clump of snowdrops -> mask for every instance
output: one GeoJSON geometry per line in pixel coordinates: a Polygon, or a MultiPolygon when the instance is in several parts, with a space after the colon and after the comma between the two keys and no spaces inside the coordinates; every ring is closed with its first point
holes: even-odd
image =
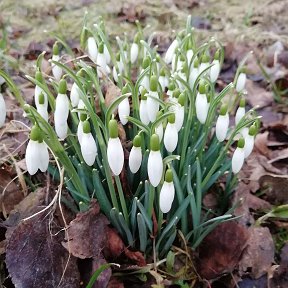
{"type": "MultiPolygon", "coordinates": [[[[159,258],[165,256],[175,241],[178,228],[182,233],[191,247],[195,250],[206,235],[212,231],[219,223],[233,219],[233,207],[227,211],[229,198],[237,182],[237,174],[252,151],[258,126],[258,119],[254,110],[246,111],[244,94],[246,77],[244,62],[238,68],[234,82],[229,84],[222,91],[216,91],[215,86],[223,61],[223,49],[220,43],[214,39],[199,46],[196,45],[190,17],[188,17],[186,28],[177,34],[164,55],[157,53],[157,47],[152,47],[153,34],[146,42],[140,25],[132,43],[116,37],[117,48],[111,46],[102,19],[90,29],[85,22],[81,33],[81,46],[87,57],[74,58],[67,64],[62,58],[67,44],[61,41],[54,44],[51,60],[51,75],[45,75],[41,70],[42,53],[37,61],[35,78],[26,76],[35,86],[35,107],[24,105],[25,114],[33,123],[26,152],[26,162],[28,171],[32,176],[39,170],[43,172],[47,170],[57,179],[60,175],[49,159],[48,147],[63,168],[65,186],[70,192],[79,210],[86,210],[92,198],[96,198],[103,212],[129,246],[151,256],[153,251],[159,258]],[[212,211],[202,207],[202,199],[210,189],[218,189],[220,210],[212,211]],[[119,92],[109,107],[105,103],[104,84],[119,86],[119,92]],[[235,126],[229,119],[235,113],[235,126]],[[224,186],[216,186],[220,178],[224,186]]],[[[6,105],[0,93],[1,118],[6,105]]]]}

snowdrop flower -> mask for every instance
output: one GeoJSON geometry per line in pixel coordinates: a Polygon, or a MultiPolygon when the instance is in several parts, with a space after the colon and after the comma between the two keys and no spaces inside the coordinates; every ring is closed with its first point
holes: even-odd
{"type": "MultiPolygon", "coordinates": [[[[39,97],[42,92],[44,95],[44,105],[47,110],[48,106],[48,98],[47,94],[43,91],[44,90],[37,85],[35,86],[35,90],[34,99],[36,108],[38,108],[39,102],[39,97]]],[[[37,72],[36,70],[35,78],[38,82],[43,83],[43,79],[42,74],[39,70],[37,72]]]]}
{"type": "MultiPolygon", "coordinates": [[[[122,125],[126,125],[128,123],[128,119],[126,117],[130,115],[130,106],[128,97],[126,97],[119,103],[118,108],[118,113],[120,120],[122,124],[122,125]]],[[[124,86],[122,90],[122,95],[126,94],[130,91],[128,91],[128,86],[124,86]]]]}
{"type": "Polygon", "coordinates": [[[124,70],[124,65],[122,59],[121,61],[121,56],[119,52],[118,52],[116,56],[116,61],[118,68],[118,72],[117,74],[117,70],[115,66],[113,68],[113,77],[116,83],[117,81],[118,83],[118,74],[122,74],[124,70]]]}
{"type": "Polygon", "coordinates": [[[232,170],[234,174],[238,173],[241,169],[244,163],[245,154],[244,147],[245,146],[245,142],[244,138],[240,138],[237,145],[237,148],[236,148],[232,157],[232,170]]]}
{"type": "Polygon", "coordinates": [[[226,104],[223,104],[220,110],[220,113],[217,120],[216,125],[216,136],[219,142],[220,142],[224,141],[227,135],[229,124],[229,119],[228,108],[226,104]]]}
{"type": "MultiPolygon", "coordinates": [[[[76,83],[75,81],[72,85],[70,94],[70,98],[72,107],[77,107],[79,103],[81,92],[81,90],[76,83]]],[[[82,70],[79,70],[76,75],[77,77],[81,77],[83,73],[82,70]]]]}
{"type": "Polygon", "coordinates": [[[173,112],[168,118],[168,122],[165,130],[164,137],[164,143],[165,147],[168,152],[172,152],[176,149],[178,141],[178,133],[175,122],[175,115],[173,112]]]}
{"type": "Polygon", "coordinates": [[[183,125],[184,121],[185,111],[184,112],[185,98],[185,94],[183,93],[181,93],[178,98],[178,104],[176,104],[174,109],[175,113],[175,123],[177,131],[179,132],[183,125]]]}
{"type": "Polygon", "coordinates": [[[205,69],[209,67],[209,60],[210,60],[208,55],[205,53],[204,53],[201,58],[201,63],[199,67],[199,74],[203,72],[205,69]]]}
{"type": "Polygon", "coordinates": [[[44,119],[48,122],[48,113],[47,109],[44,104],[45,102],[45,97],[43,93],[42,91],[38,98],[39,103],[38,103],[37,107],[37,111],[42,117],[44,119]]]}
{"type": "MultiPolygon", "coordinates": [[[[78,102],[77,109],[80,110],[86,110],[86,107],[82,99],[79,99],[79,104],[78,102]]],[[[81,113],[82,112],[78,112],[78,117],[80,120],[81,113]]]]}
{"type": "Polygon", "coordinates": [[[96,63],[98,67],[97,68],[97,72],[100,78],[110,73],[110,69],[108,65],[107,66],[106,58],[104,52],[104,44],[101,42],[98,48],[98,52],[97,56],[96,63]]]}
{"type": "Polygon", "coordinates": [[[157,187],[159,184],[161,180],[163,172],[163,161],[162,156],[160,152],[160,148],[159,137],[156,133],[151,136],[150,144],[150,148],[151,148],[148,158],[147,168],[148,170],[148,177],[150,182],[153,187],[157,187]]]}
{"type": "Polygon", "coordinates": [[[196,114],[197,118],[201,124],[204,124],[206,121],[207,116],[208,112],[208,108],[209,108],[206,94],[206,90],[205,85],[203,81],[200,81],[199,87],[199,91],[196,97],[195,105],[196,107],[196,114]]]}
{"type": "Polygon", "coordinates": [[[254,147],[254,140],[256,133],[257,130],[255,125],[252,125],[249,129],[248,135],[245,138],[245,143],[244,150],[245,158],[246,158],[251,154],[254,147]]]}
{"type": "MultiPolygon", "coordinates": [[[[148,92],[150,88],[149,73],[145,73],[147,74],[142,78],[141,82],[140,86],[141,84],[140,93],[141,93],[143,89],[146,89],[148,92]]],[[[142,69],[141,74],[142,74],[144,70],[148,68],[150,66],[151,60],[149,56],[146,56],[143,60],[142,65],[142,69]]]]}
{"type": "Polygon", "coordinates": [[[42,134],[41,136],[41,131],[37,126],[33,126],[31,130],[29,143],[28,143],[25,156],[26,164],[28,172],[30,175],[34,175],[38,170],[39,168],[43,173],[47,170],[49,162],[49,156],[47,146],[43,139],[42,134]]]}
{"type": "Polygon", "coordinates": [[[83,131],[82,138],[81,143],[80,141],[81,151],[82,155],[85,162],[88,166],[92,166],[94,164],[97,153],[97,148],[96,143],[91,133],[91,130],[89,122],[86,120],[85,122],[84,120],[82,127],[83,127],[83,131]]]}
{"type": "Polygon", "coordinates": [[[189,66],[191,61],[193,57],[193,55],[194,55],[192,42],[189,40],[188,43],[186,53],[187,63],[189,66]]]}
{"type": "Polygon", "coordinates": [[[81,143],[83,135],[83,126],[84,120],[85,122],[87,118],[87,114],[81,113],[80,114],[80,120],[78,124],[77,131],[77,137],[80,144],[81,146],[81,143]]]}
{"type": "Polygon", "coordinates": [[[148,110],[147,111],[148,113],[148,117],[151,122],[153,122],[155,121],[157,116],[157,112],[159,111],[159,102],[156,100],[159,99],[159,95],[157,91],[158,81],[157,77],[154,75],[152,75],[150,81],[150,88],[149,95],[147,101],[147,106],[148,110]]]}
{"type": "Polygon", "coordinates": [[[60,139],[65,139],[67,135],[68,130],[68,126],[67,121],[69,113],[69,100],[66,93],[67,91],[67,85],[66,80],[62,79],[59,84],[59,89],[58,94],[56,99],[56,103],[54,115],[55,130],[57,135],[60,139]]]}
{"type": "MultiPolygon", "coordinates": [[[[178,102],[178,98],[181,93],[181,91],[180,90],[176,88],[173,92],[172,95],[172,96],[173,97],[169,98],[169,102],[173,104],[177,104],[178,102]]],[[[171,105],[173,106],[169,107],[169,110],[174,111],[175,105],[171,105]]]]}
{"type": "Polygon", "coordinates": [[[148,125],[150,121],[148,117],[147,97],[147,90],[145,89],[143,89],[141,93],[141,97],[139,109],[140,119],[143,124],[148,125]]]}
{"type": "MultiPolygon", "coordinates": [[[[62,76],[63,72],[61,68],[55,64],[52,63],[52,73],[56,80],[59,82],[62,76]]],[[[56,41],[53,46],[53,53],[52,60],[56,62],[59,62],[60,58],[59,53],[59,49],[58,44],[56,41]]]]}
{"type": "Polygon", "coordinates": [[[168,169],[165,174],[165,180],[161,189],[159,199],[159,203],[160,209],[162,212],[163,213],[168,213],[170,210],[171,209],[175,194],[175,188],[173,182],[173,177],[172,170],[170,169],[168,169]]]}
{"type": "Polygon", "coordinates": [[[197,78],[200,73],[199,72],[199,61],[197,57],[196,57],[193,63],[193,67],[191,69],[189,76],[189,85],[192,90],[194,87],[195,82],[197,78]]]}
{"type": "Polygon", "coordinates": [[[97,59],[98,52],[98,48],[95,40],[94,37],[90,36],[87,41],[87,53],[91,60],[95,63],[96,63],[97,59]]]}
{"type": "Polygon", "coordinates": [[[168,86],[168,79],[166,75],[166,72],[164,67],[161,68],[163,69],[161,69],[159,74],[160,74],[159,78],[159,82],[161,86],[162,90],[162,92],[164,92],[166,87],[168,86]]]}
{"type": "MultiPolygon", "coordinates": [[[[161,124],[158,124],[155,128],[155,135],[156,133],[159,137],[159,142],[161,142],[163,138],[164,131],[162,122],[159,123],[161,124]]],[[[163,115],[163,114],[160,110],[157,114],[157,118],[156,116],[157,120],[163,115]]]]}
{"type": "Polygon", "coordinates": [[[165,55],[164,60],[167,63],[165,64],[169,64],[171,63],[176,50],[178,46],[178,42],[176,38],[170,45],[165,55]]]}
{"type": "Polygon", "coordinates": [[[136,135],[133,141],[133,146],[130,152],[129,157],[129,167],[132,173],[135,174],[140,168],[142,160],[142,156],[141,141],[141,137],[140,135],[136,135]]]}
{"type": "Polygon", "coordinates": [[[236,90],[237,92],[241,92],[245,87],[246,81],[246,74],[243,69],[242,73],[241,71],[237,79],[236,86],[236,90]]]}
{"type": "Polygon", "coordinates": [[[122,145],[120,140],[118,136],[118,129],[117,120],[113,119],[109,121],[109,135],[110,137],[108,141],[107,154],[108,161],[110,168],[112,171],[114,175],[118,176],[121,172],[123,168],[124,162],[124,153],[122,145]]]}
{"type": "Polygon", "coordinates": [[[239,106],[236,112],[235,119],[235,126],[239,125],[238,124],[245,115],[246,111],[245,113],[245,98],[242,98],[240,101],[239,106]]]}
{"type": "Polygon", "coordinates": [[[109,64],[110,64],[111,60],[111,58],[108,48],[107,49],[106,45],[104,45],[104,54],[106,59],[106,63],[109,64]]]}
{"type": "Polygon", "coordinates": [[[134,41],[131,46],[130,53],[130,59],[132,64],[134,64],[136,61],[138,57],[139,49],[139,44],[141,39],[140,38],[141,36],[139,32],[135,35],[134,40],[134,41]]]}
{"type": "Polygon", "coordinates": [[[6,117],[6,106],[3,95],[0,92],[0,128],[4,125],[6,117]]]}
{"type": "Polygon", "coordinates": [[[221,51],[217,50],[214,56],[214,59],[212,63],[213,65],[210,69],[210,79],[213,84],[217,79],[219,75],[220,71],[220,60],[219,62],[220,56],[220,52],[221,51]]]}

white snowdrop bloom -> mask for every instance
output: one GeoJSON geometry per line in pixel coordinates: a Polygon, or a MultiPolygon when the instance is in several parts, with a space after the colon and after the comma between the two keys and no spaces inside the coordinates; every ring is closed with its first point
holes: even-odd
{"type": "Polygon", "coordinates": [[[202,54],[201,61],[199,68],[199,74],[203,72],[203,71],[209,67],[209,56],[206,54],[204,54],[203,56],[202,54]]]}
{"type": "Polygon", "coordinates": [[[77,107],[79,103],[81,91],[77,84],[74,82],[71,88],[70,97],[72,107],[77,107]]]}
{"type": "Polygon", "coordinates": [[[242,136],[244,139],[248,136],[249,130],[247,127],[243,127],[239,132],[242,136]]]}
{"type": "Polygon", "coordinates": [[[111,60],[111,58],[108,48],[107,49],[106,45],[104,45],[104,53],[106,60],[107,65],[110,64],[111,60]]]}
{"type": "Polygon", "coordinates": [[[88,55],[94,63],[96,63],[98,52],[98,50],[96,42],[94,38],[94,36],[93,38],[92,36],[88,38],[87,43],[87,51],[88,55]]]}
{"type": "Polygon", "coordinates": [[[31,130],[30,137],[30,139],[27,146],[25,155],[25,159],[28,172],[30,175],[34,175],[38,170],[39,168],[43,173],[47,170],[49,163],[49,156],[47,146],[45,142],[43,140],[40,129],[38,127],[34,126],[31,130]]]}
{"type": "Polygon", "coordinates": [[[130,55],[130,59],[132,64],[134,64],[136,61],[138,57],[139,49],[139,45],[137,43],[133,42],[131,46],[130,55]]]}
{"type": "Polygon", "coordinates": [[[105,75],[109,74],[110,73],[110,69],[106,62],[106,58],[104,53],[102,53],[98,52],[96,63],[98,65],[97,68],[97,72],[100,78],[101,78],[105,75]]]}
{"type": "Polygon", "coordinates": [[[228,130],[229,126],[229,115],[227,111],[227,105],[223,105],[220,110],[220,114],[218,117],[216,124],[216,136],[219,142],[220,142],[224,141],[227,135],[228,130]]]}
{"type": "Polygon", "coordinates": [[[178,102],[175,106],[174,110],[175,114],[175,122],[176,128],[178,132],[180,131],[183,125],[184,121],[185,112],[184,108],[185,102],[185,95],[182,93],[181,93],[178,98],[178,102]]]}
{"type": "Polygon", "coordinates": [[[148,90],[144,89],[141,94],[141,97],[139,109],[140,119],[143,124],[148,125],[150,121],[148,115],[147,98],[146,94],[148,90]]]}
{"type": "Polygon", "coordinates": [[[207,97],[205,93],[205,86],[200,83],[200,86],[198,94],[197,94],[195,103],[196,109],[196,114],[197,118],[201,124],[204,124],[206,121],[209,106],[208,105],[207,97]]]}
{"type": "Polygon", "coordinates": [[[115,66],[113,68],[113,77],[116,83],[117,81],[118,83],[118,74],[120,74],[122,74],[124,70],[124,66],[123,62],[119,60],[118,62],[117,60],[117,64],[119,72],[120,73],[117,73],[117,70],[115,66]]]}
{"type": "Polygon", "coordinates": [[[112,171],[114,175],[118,176],[121,172],[123,168],[124,162],[124,153],[122,145],[120,140],[118,136],[118,127],[117,122],[115,119],[111,119],[109,123],[109,133],[110,137],[108,141],[107,154],[107,155],[109,166],[112,171]]]}
{"type": "MultiPolygon", "coordinates": [[[[60,81],[61,78],[63,73],[62,69],[58,66],[56,64],[52,63],[52,73],[56,80],[59,81],[60,81]]],[[[56,41],[53,46],[53,51],[52,60],[56,62],[59,62],[60,58],[59,53],[59,49],[58,44],[56,41]]]]}
{"type": "Polygon", "coordinates": [[[242,72],[241,72],[238,77],[237,80],[236,86],[236,90],[237,92],[241,92],[245,87],[246,81],[246,74],[242,72]]]}
{"type": "Polygon", "coordinates": [[[160,82],[162,92],[166,91],[165,90],[167,81],[166,76],[164,76],[160,75],[159,78],[159,84],[160,82]]]}
{"type": "Polygon", "coordinates": [[[6,106],[4,98],[2,94],[0,92],[0,128],[4,125],[6,117],[6,106]]]}
{"type": "Polygon", "coordinates": [[[91,133],[90,125],[88,121],[87,120],[83,122],[83,130],[82,139],[80,143],[81,151],[81,153],[85,162],[88,166],[92,166],[94,164],[97,154],[97,146],[92,134],[91,133]]]}
{"type": "Polygon", "coordinates": [[[147,73],[142,79],[141,82],[140,86],[141,84],[141,93],[143,89],[146,89],[148,91],[150,87],[149,75],[148,77],[147,73]]]}
{"type": "Polygon", "coordinates": [[[48,112],[44,105],[43,104],[39,104],[37,108],[37,112],[42,116],[42,118],[48,122],[48,119],[49,115],[48,117],[48,112]]]}
{"type": "Polygon", "coordinates": [[[159,110],[159,102],[156,100],[159,99],[159,95],[157,91],[158,81],[157,77],[154,75],[152,75],[150,81],[150,88],[149,95],[147,98],[147,109],[148,117],[151,122],[153,122],[156,120],[157,114],[159,110]]]}
{"type": "Polygon", "coordinates": [[[163,172],[163,160],[161,155],[160,150],[159,138],[157,134],[153,134],[151,137],[150,144],[151,150],[148,157],[147,170],[148,168],[148,177],[150,182],[153,187],[157,187],[159,184],[161,180],[163,172]]]}
{"type": "MultiPolygon", "coordinates": [[[[156,128],[155,126],[155,133],[158,135],[160,143],[162,141],[164,132],[163,124],[161,122],[159,125],[158,124],[156,128]]],[[[161,114],[162,116],[162,113],[161,114]]]]}
{"type": "Polygon", "coordinates": [[[54,116],[55,127],[55,131],[57,135],[60,138],[58,139],[62,139],[62,140],[66,138],[68,133],[68,126],[67,122],[60,122],[57,117],[54,116]]]}
{"type": "MultiPolygon", "coordinates": [[[[129,99],[127,98],[125,98],[119,103],[118,108],[118,113],[120,120],[122,124],[122,125],[126,125],[128,123],[128,119],[126,117],[130,115],[130,108],[129,99]]],[[[125,94],[123,91],[122,94],[125,94]]]]}
{"type": "Polygon", "coordinates": [[[220,71],[220,64],[219,60],[214,60],[212,64],[214,65],[210,68],[210,79],[213,84],[217,79],[219,75],[220,71]]]}
{"type": "Polygon", "coordinates": [[[234,174],[238,173],[241,169],[244,163],[245,155],[244,147],[245,143],[244,139],[242,137],[238,142],[237,148],[236,148],[232,157],[232,170],[234,174]]]}
{"type": "Polygon", "coordinates": [[[197,78],[200,73],[199,72],[199,63],[198,58],[196,58],[193,63],[193,67],[191,67],[191,68],[188,81],[189,81],[189,85],[191,89],[193,89],[195,84],[195,82],[197,78]]]}
{"type": "MultiPolygon", "coordinates": [[[[81,110],[85,110],[86,108],[86,107],[82,99],[79,99],[78,106],[77,104],[77,109],[81,110]]],[[[78,118],[80,118],[81,112],[78,112],[78,118]]]]}
{"type": "Polygon", "coordinates": [[[129,167],[132,173],[134,174],[140,169],[142,161],[142,157],[141,142],[141,137],[138,135],[136,135],[133,141],[133,146],[130,152],[129,157],[129,167]]]}
{"type": "MultiPolygon", "coordinates": [[[[47,94],[43,91],[44,90],[37,85],[35,86],[35,90],[34,99],[36,108],[38,108],[39,102],[39,97],[42,92],[44,96],[44,105],[47,110],[48,106],[48,98],[47,94]]],[[[35,79],[41,83],[43,83],[43,79],[42,74],[40,71],[37,71],[35,75],[35,79]]]]}
{"type": "Polygon", "coordinates": [[[246,114],[245,107],[245,100],[243,97],[240,101],[239,107],[238,108],[236,112],[235,119],[235,126],[239,125],[238,124],[245,115],[246,114]]]}
{"type": "Polygon", "coordinates": [[[83,122],[81,121],[79,121],[77,129],[77,135],[78,141],[80,144],[81,146],[81,143],[83,135],[83,122]]]}
{"type": "Polygon", "coordinates": [[[187,50],[186,54],[187,60],[188,65],[189,65],[193,57],[194,53],[192,49],[188,49],[190,50],[187,50]]]}
{"type": "Polygon", "coordinates": [[[178,46],[178,42],[176,38],[170,45],[165,55],[164,60],[167,63],[165,64],[169,64],[171,63],[176,50],[178,46]]]}
{"type": "Polygon", "coordinates": [[[164,134],[164,145],[166,149],[168,152],[172,152],[176,149],[178,142],[178,133],[175,122],[175,114],[173,114],[168,117],[168,121],[164,134]]]}
{"type": "Polygon", "coordinates": [[[244,148],[245,158],[246,158],[252,153],[254,146],[254,140],[256,132],[256,127],[257,126],[253,125],[249,128],[249,131],[244,139],[245,139],[245,144],[244,148]]]}
{"type": "Polygon", "coordinates": [[[165,180],[162,186],[159,197],[159,203],[160,209],[162,212],[163,213],[168,213],[170,210],[172,206],[175,194],[175,188],[173,182],[173,175],[171,169],[168,169],[166,172],[165,176],[165,180]]]}

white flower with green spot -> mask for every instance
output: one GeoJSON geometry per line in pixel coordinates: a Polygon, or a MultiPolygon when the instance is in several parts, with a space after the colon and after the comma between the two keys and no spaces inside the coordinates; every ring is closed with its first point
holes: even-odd
{"type": "MultiPolygon", "coordinates": [[[[129,99],[130,98],[126,97],[119,103],[118,108],[118,113],[120,121],[123,124],[121,125],[126,125],[128,122],[127,116],[131,115],[130,114],[130,108],[129,99]]],[[[128,87],[129,86],[124,86],[122,90],[122,95],[127,94],[129,92],[128,87]]]]}
{"type": "Polygon", "coordinates": [[[244,69],[246,68],[242,68],[237,79],[236,86],[236,91],[239,92],[243,91],[245,87],[246,81],[246,77],[247,79],[246,74],[244,69]]]}
{"type": "Polygon", "coordinates": [[[164,134],[164,145],[166,149],[168,152],[172,152],[176,149],[178,142],[178,133],[175,122],[175,113],[174,113],[170,115],[169,114],[168,121],[164,134]]]}
{"type": "Polygon", "coordinates": [[[195,103],[196,109],[196,114],[197,118],[201,124],[204,124],[206,121],[208,113],[209,106],[207,98],[206,93],[205,83],[202,81],[200,81],[199,88],[199,90],[197,94],[195,103]]]}
{"type": "Polygon", "coordinates": [[[94,38],[95,37],[90,36],[89,38],[88,36],[87,43],[87,53],[91,60],[92,60],[95,64],[97,60],[98,50],[97,44],[94,38]]]}
{"type": "Polygon", "coordinates": [[[213,65],[210,69],[210,79],[212,83],[216,82],[217,79],[219,75],[220,71],[220,50],[217,50],[214,56],[214,59],[212,63],[213,65]]]}
{"type": "Polygon", "coordinates": [[[234,152],[232,158],[232,170],[234,174],[237,174],[241,169],[244,163],[245,156],[244,145],[245,147],[245,142],[244,138],[240,138],[238,142],[237,147],[234,152]]]}
{"type": "Polygon", "coordinates": [[[166,171],[165,178],[165,180],[162,186],[160,193],[159,199],[159,203],[160,209],[162,213],[168,213],[171,209],[173,202],[175,194],[175,188],[173,182],[173,176],[171,168],[166,171]]]}
{"type": "Polygon", "coordinates": [[[223,142],[225,139],[226,138],[229,126],[229,119],[228,108],[226,104],[223,104],[220,110],[220,113],[217,120],[216,125],[216,136],[219,142],[223,142]]]}
{"type": "Polygon", "coordinates": [[[133,146],[130,152],[129,157],[129,167],[132,173],[135,174],[140,169],[142,161],[142,156],[141,141],[141,137],[140,135],[136,135],[133,141],[133,146]]]}
{"type": "Polygon", "coordinates": [[[239,125],[238,124],[245,115],[246,114],[245,107],[245,100],[243,97],[240,101],[239,106],[236,112],[235,119],[235,126],[239,125]]]}
{"type": "Polygon", "coordinates": [[[150,88],[149,95],[147,101],[147,107],[148,117],[151,122],[153,122],[156,120],[157,114],[159,110],[159,103],[157,100],[159,99],[159,95],[157,91],[158,83],[158,81],[157,76],[153,75],[150,80],[150,88]]]}
{"type": "Polygon", "coordinates": [[[247,135],[244,139],[245,139],[245,144],[244,148],[245,158],[246,158],[252,153],[254,146],[254,141],[257,130],[255,125],[252,125],[249,129],[249,131],[247,135]]]}
{"type": "Polygon", "coordinates": [[[44,92],[41,92],[38,98],[39,103],[38,103],[37,107],[37,111],[42,117],[44,119],[48,122],[48,114],[47,107],[45,105],[45,97],[43,93],[44,92]]]}
{"type": "MultiPolygon", "coordinates": [[[[53,63],[52,64],[52,73],[54,77],[57,81],[60,81],[61,78],[63,73],[62,68],[57,65],[53,63]]],[[[60,58],[59,51],[58,43],[56,41],[53,46],[53,51],[52,60],[56,62],[59,62],[60,58]]]]}

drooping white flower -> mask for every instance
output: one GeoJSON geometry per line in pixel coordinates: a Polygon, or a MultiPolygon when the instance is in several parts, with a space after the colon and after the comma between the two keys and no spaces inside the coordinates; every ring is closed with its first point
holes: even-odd
{"type": "Polygon", "coordinates": [[[147,90],[145,89],[143,89],[141,93],[141,97],[139,109],[140,119],[143,124],[148,125],[150,121],[148,117],[147,97],[146,94],[147,94],[147,90]]]}
{"type": "Polygon", "coordinates": [[[111,58],[108,48],[107,49],[106,45],[104,45],[104,52],[106,60],[107,65],[110,64],[111,60],[111,58]]]}
{"type": "MultiPolygon", "coordinates": [[[[128,119],[126,117],[130,115],[130,106],[128,97],[126,98],[125,98],[119,103],[118,108],[118,113],[120,120],[122,124],[122,125],[126,125],[128,123],[128,119]]],[[[128,88],[127,90],[126,86],[125,86],[122,91],[122,94],[124,94],[128,93],[128,88]]]]}
{"type": "Polygon", "coordinates": [[[176,50],[178,46],[178,42],[176,38],[170,45],[165,55],[164,60],[167,63],[165,64],[169,64],[171,63],[176,50]]]}
{"type": "Polygon", "coordinates": [[[241,138],[238,142],[237,148],[236,148],[232,157],[232,170],[234,174],[238,173],[241,169],[244,163],[245,156],[244,145],[245,147],[245,142],[244,138],[241,138]]]}
{"type": "Polygon", "coordinates": [[[166,87],[167,87],[168,79],[166,75],[165,68],[163,67],[160,71],[160,73],[159,80],[158,80],[161,86],[162,92],[164,92],[166,87]]]}
{"type": "Polygon", "coordinates": [[[95,40],[94,37],[90,36],[87,41],[87,51],[88,55],[94,63],[96,63],[98,52],[98,48],[95,40]]]}
{"type": "Polygon", "coordinates": [[[136,135],[133,141],[133,146],[130,152],[129,157],[129,167],[132,173],[134,174],[140,169],[142,161],[142,157],[141,142],[141,137],[138,135],[136,135]]]}
{"type": "Polygon", "coordinates": [[[117,53],[116,57],[116,61],[118,68],[119,71],[117,73],[117,70],[115,66],[113,68],[113,77],[116,83],[117,81],[118,83],[118,74],[122,74],[124,70],[124,65],[122,59],[121,61],[121,57],[120,53],[117,53]]]}
{"type": "Polygon", "coordinates": [[[131,46],[130,53],[130,59],[132,64],[134,64],[136,61],[138,57],[139,49],[139,43],[133,42],[131,46]]]}
{"type": "Polygon", "coordinates": [[[246,111],[245,113],[245,100],[243,97],[240,101],[239,107],[238,108],[236,112],[235,119],[235,125],[237,126],[238,124],[245,115],[246,111]]]}
{"type": "Polygon", "coordinates": [[[173,113],[168,117],[168,121],[164,134],[164,145],[166,149],[168,152],[172,152],[176,149],[178,142],[178,133],[175,122],[175,114],[173,113]]]}
{"type": "Polygon", "coordinates": [[[97,72],[100,78],[110,73],[110,69],[108,65],[107,66],[106,58],[104,52],[104,44],[102,43],[100,43],[98,50],[97,58],[96,60],[97,68],[97,72]]]}
{"type": "Polygon", "coordinates": [[[210,60],[208,55],[205,53],[204,53],[201,58],[201,62],[199,68],[199,74],[203,72],[203,71],[209,67],[209,60],[210,60]]]}
{"type": "Polygon", "coordinates": [[[175,123],[177,131],[179,132],[183,125],[184,121],[185,112],[184,108],[185,102],[185,95],[182,93],[181,93],[178,98],[178,102],[175,106],[174,104],[175,119],[175,123]]]}
{"type": "MultiPolygon", "coordinates": [[[[44,105],[47,110],[48,106],[48,98],[47,94],[43,91],[44,90],[37,85],[35,86],[35,90],[34,99],[36,108],[38,108],[39,102],[39,97],[42,92],[44,96],[44,105]]],[[[36,71],[35,78],[38,82],[43,83],[43,79],[42,74],[40,71],[36,71]]]]}
{"type": "Polygon", "coordinates": [[[188,49],[186,53],[187,61],[188,65],[189,65],[193,57],[194,53],[192,49],[188,49]]]}
{"type": "Polygon", "coordinates": [[[4,98],[2,94],[0,92],[0,128],[4,125],[6,117],[6,106],[4,98]]]}
{"type": "Polygon", "coordinates": [[[77,107],[79,103],[81,92],[81,91],[77,84],[76,83],[75,81],[72,85],[70,94],[70,98],[72,107],[77,107]]]}
{"type": "Polygon", "coordinates": [[[159,125],[158,124],[156,128],[155,126],[155,132],[159,137],[159,141],[161,142],[163,138],[164,130],[163,125],[161,122],[159,125]]]}
{"type": "Polygon", "coordinates": [[[42,117],[44,119],[48,122],[48,114],[47,107],[46,109],[44,102],[45,104],[45,97],[43,93],[44,92],[41,92],[38,98],[39,103],[38,103],[37,107],[37,111],[42,117]]]}
{"type": "Polygon", "coordinates": [[[78,141],[80,144],[81,146],[81,143],[83,135],[83,122],[81,121],[79,121],[77,129],[77,135],[78,141]]]}
{"type": "Polygon", "coordinates": [[[118,127],[117,122],[115,119],[111,119],[109,123],[109,133],[110,137],[108,141],[107,154],[107,155],[109,166],[112,171],[114,175],[118,176],[121,172],[123,168],[124,162],[124,153],[122,145],[120,140],[118,136],[118,127]]]}
{"type": "Polygon", "coordinates": [[[81,149],[81,153],[85,162],[88,166],[92,166],[94,164],[97,154],[97,146],[92,134],[91,133],[90,125],[88,121],[86,121],[88,120],[84,121],[82,127],[83,127],[83,131],[82,138],[80,144],[81,149]]]}
{"type": "Polygon", "coordinates": [[[151,137],[150,144],[151,149],[148,157],[148,161],[147,165],[149,181],[153,187],[157,187],[159,184],[161,180],[163,172],[163,161],[162,156],[160,152],[159,136],[157,134],[153,134],[151,137]]]}
{"type": "Polygon", "coordinates": [[[199,72],[199,63],[198,58],[196,58],[193,63],[193,66],[190,71],[189,78],[189,85],[192,90],[194,87],[195,82],[197,78],[200,73],[199,72]]]}
{"type": "MultiPolygon", "coordinates": [[[[52,73],[56,80],[59,81],[60,81],[61,78],[63,73],[62,69],[57,65],[53,63],[52,64],[52,73]]],[[[59,62],[60,58],[59,51],[58,43],[56,41],[53,46],[53,51],[52,60],[56,62],[59,62]]]]}
{"type": "Polygon", "coordinates": [[[149,95],[147,98],[147,109],[148,107],[147,113],[148,111],[148,117],[151,122],[153,122],[156,120],[157,114],[159,110],[159,102],[156,100],[159,99],[159,95],[157,91],[158,81],[157,77],[154,75],[152,75],[150,81],[150,88],[149,95]]]}
{"type": "Polygon", "coordinates": [[[220,114],[218,117],[216,124],[216,136],[219,142],[220,142],[224,141],[227,135],[228,130],[229,126],[229,115],[227,111],[227,105],[223,104],[220,110],[220,114]]]}
{"type": "Polygon", "coordinates": [[[256,130],[257,130],[255,125],[252,125],[249,129],[249,131],[247,135],[244,139],[245,139],[245,144],[244,148],[245,158],[246,158],[252,153],[254,146],[254,140],[256,132],[256,130]]]}
{"type": "Polygon", "coordinates": [[[241,92],[245,87],[246,81],[246,74],[242,72],[241,71],[237,79],[236,86],[236,90],[237,92],[241,92]]]}
{"type": "Polygon", "coordinates": [[[25,155],[25,159],[28,172],[30,175],[34,175],[38,170],[39,168],[43,173],[47,170],[49,163],[49,156],[47,146],[45,142],[43,140],[40,129],[38,127],[34,126],[31,131],[30,135],[30,139],[27,146],[25,155]]]}
{"type": "MultiPolygon", "coordinates": [[[[86,109],[86,107],[82,99],[79,99],[78,106],[77,104],[77,109],[81,110],[86,109]]],[[[81,112],[78,112],[78,118],[80,118],[81,112]]]]}
{"type": "Polygon", "coordinates": [[[219,60],[214,60],[212,64],[213,64],[213,65],[210,70],[210,79],[213,84],[217,79],[219,75],[220,71],[220,64],[219,60]]]}
{"type": "Polygon", "coordinates": [[[165,176],[165,180],[161,189],[159,199],[159,203],[160,209],[162,212],[163,213],[168,213],[170,210],[172,206],[175,194],[175,188],[173,182],[173,175],[171,169],[168,169],[166,172],[165,176]]]}
{"type": "Polygon", "coordinates": [[[208,107],[209,109],[207,98],[204,84],[201,84],[200,82],[199,90],[198,94],[197,94],[195,103],[196,109],[196,114],[197,118],[201,124],[204,124],[206,121],[207,116],[208,112],[208,107]]]}

